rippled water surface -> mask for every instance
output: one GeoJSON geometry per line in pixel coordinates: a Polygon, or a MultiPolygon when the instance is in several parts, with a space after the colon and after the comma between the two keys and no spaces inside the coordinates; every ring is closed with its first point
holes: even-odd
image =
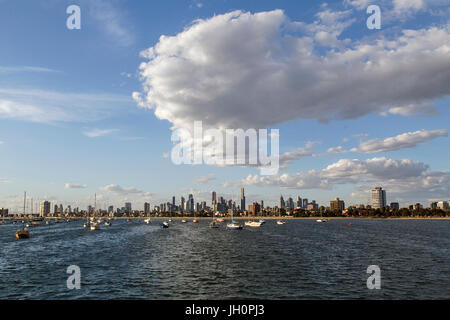
{"type": "Polygon", "coordinates": [[[31,228],[31,239],[17,240],[13,237],[18,225],[0,225],[0,299],[448,299],[450,295],[450,221],[424,220],[368,220],[332,220],[327,223],[317,223],[313,220],[295,220],[281,226],[270,220],[260,228],[237,231],[226,230],[224,224],[218,229],[209,229],[207,219],[197,224],[175,222],[167,229],[160,229],[157,219],[148,225],[136,221],[116,220],[111,227],[102,226],[100,231],[83,230],[83,220],[31,228]],[[369,265],[378,265],[381,269],[381,290],[368,290],[366,285],[367,275],[366,270],[369,265]],[[66,270],[69,265],[78,265],[81,269],[81,290],[68,290],[66,284],[67,276],[66,270]]]}

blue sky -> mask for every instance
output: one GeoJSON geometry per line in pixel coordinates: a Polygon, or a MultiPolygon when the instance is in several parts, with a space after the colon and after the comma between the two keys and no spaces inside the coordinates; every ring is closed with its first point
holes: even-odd
{"type": "Polygon", "coordinates": [[[312,1],[42,1],[2,0],[0,6],[0,155],[0,207],[20,208],[24,189],[36,201],[45,200],[85,207],[97,192],[100,204],[121,206],[129,199],[139,209],[145,200],[155,204],[193,192],[197,201],[210,200],[210,191],[238,200],[239,186],[246,186],[247,202],[265,200],[266,205],[276,205],[279,195],[314,199],[325,206],[337,195],[349,204],[367,203],[370,188],[380,185],[387,189],[388,201],[399,201],[404,204],[450,199],[449,142],[448,138],[450,79],[449,7],[442,1],[378,1],[382,15],[381,30],[369,30],[366,26],[368,1],[360,0],[318,2],[312,1]],[[276,128],[280,130],[280,153],[302,151],[277,176],[263,177],[257,168],[174,165],[170,158],[172,130],[192,125],[193,120],[203,120],[210,128],[231,125],[235,128],[276,128]],[[262,74],[246,92],[232,86],[222,88],[220,97],[207,90],[199,93],[197,84],[210,78],[233,82],[236,75],[223,70],[224,65],[236,66],[247,59],[241,74],[262,74]],[[71,3],[81,7],[81,30],[68,30],[66,9],[71,3]],[[270,62],[280,65],[284,87],[278,87],[266,70],[270,67],[261,49],[273,53],[270,62]],[[324,89],[323,95],[296,94],[307,86],[324,89]],[[186,92],[184,103],[170,99],[168,92],[186,92]],[[155,47],[157,59],[153,63],[140,52],[155,47]],[[373,80],[367,78],[362,65],[368,61],[372,63],[373,80]],[[198,106],[189,101],[191,94],[204,98],[198,106]],[[131,96],[137,91],[143,99],[141,108],[131,96]],[[166,67],[176,52],[176,71],[166,67]],[[142,85],[147,82],[155,88],[151,93],[142,85]],[[266,91],[271,94],[262,100],[258,93],[266,91]],[[232,19],[238,21],[236,31],[231,30],[232,19]],[[360,60],[354,57],[363,52],[369,56],[360,60]],[[322,60],[323,69],[310,67],[322,60]],[[415,30],[405,40],[405,30],[415,30]],[[202,65],[192,73],[191,65],[202,65]],[[224,101],[234,102],[229,106],[220,104],[224,101]],[[307,57],[316,59],[307,65],[307,57]],[[207,53],[207,62],[200,60],[207,53]]]}

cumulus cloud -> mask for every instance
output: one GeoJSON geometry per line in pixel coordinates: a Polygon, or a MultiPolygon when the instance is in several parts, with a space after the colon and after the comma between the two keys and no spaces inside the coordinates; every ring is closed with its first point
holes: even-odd
{"type": "Polygon", "coordinates": [[[404,133],[396,136],[383,139],[374,139],[362,142],[360,144],[358,148],[358,152],[371,154],[372,153],[383,152],[397,150],[405,148],[413,148],[417,146],[417,144],[425,142],[433,139],[439,137],[447,137],[448,135],[447,130],[443,129],[439,130],[434,130],[428,131],[423,129],[418,131],[404,133]]]}
{"type": "Polygon", "coordinates": [[[414,161],[407,159],[398,160],[382,157],[364,160],[352,159],[342,159],[320,170],[314,170],[292,173],[294,174],[286,173],[270,176],[249,175],[247,178],[237,182],[228,182],[223,185],[226,187],[239,185],[268,186],[296,189],[331,189],[333,186],[341,184],[354,184],[367,181],[372,181],[376,182],[389,180],[400,181],[411,178],[426,177],[428,166],[423,163],[414,161]]]}
{"type": "MultiPolygon", "coordinates": [[[[450,26],[434,27],[417,30],[403,30],[400,35],[387,38],[380,36],[376,41],[370,40],[352,41],[340,38],[340,33],[349,24],[341,20],[349,14],[345,12],[333,12],[327,9],[319,13],[316,21],[310,24],[292,21],[280,10],[255,13],[236,11],[206,19],[199,19],[175,36],[161,36],[158,43],[141,54],[149,60],[140,65],[144,92],[132,94],[141,107],[152,108],[158,118],[170,121],[174,128],[185,128],[191,131],[194,120],[202,120],[205,126],[217,128],[264,128],[295,119],[315,119],[324,122],[335,119],[355,119],[371,113],[380,113],[396,106],[431,105],[434,100],[448,96],[450,92],[450,59],[450,26]],[[339,23],[338,34],[334,34],[333,23],[339,23]],[[334,40],[328,43],[327,36],[332,36],[334,40]]],[[[399,109],[390,111],[402,114],[399,109]]]]}
{"type": "Polygon", "coordinates": [[[80,184],[66,183],[65,186],[66,189],[83,189],[87,188],[87,185],[85,184],[80,184]]]}

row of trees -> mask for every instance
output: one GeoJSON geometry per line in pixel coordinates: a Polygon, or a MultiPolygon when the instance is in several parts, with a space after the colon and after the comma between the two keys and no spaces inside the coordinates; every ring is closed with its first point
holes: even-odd
{"type": "Polygon", "coordinates": [[[411,210],[407,208],[402,208],[398,210],[390,210],[385,208],[381,209],[354,209],[350,208],[343,213],[342,211],[336,210],[333,211],[325,209],[315,211],[299,210],[294,212],[293,217],[315,217],[319,216],[328,217],[450,217],[450,212],[439,209],[432,209],[422,208],[415,210],[411,210]]]}

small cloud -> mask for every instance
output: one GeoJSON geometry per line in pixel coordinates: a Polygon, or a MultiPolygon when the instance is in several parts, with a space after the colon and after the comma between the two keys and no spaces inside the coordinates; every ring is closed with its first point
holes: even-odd
{"type": "Polygon", "coordinates": [[[84,135],[88,137],[93,138],[107,135],[112,133],[118,131],[118,129],[102,129],[94,128],[94,129],[87,131],[83,132],[84,135]]]}
{"type": "Polygon", "coordinates": [[[203,185],[208,184],[212,181],[216,179],[216,178],[215,174],[209,174],[208,176],[200,177],[194,180],[194,183],[197,184],[201,184],[203,185]]]}
{"type": "Polygon", "coordinates": [[[66,189],[83,189],[87,188],[87,185],[83,184],[78,184],[66,183],[65,186],[66,189]]]}
{"type": "Polygon", "coordinates": [[[48,68],[43,67],[27,66],[0,66],[0,73],[9,73],[7,74],[14,73],[33,72],[43,72],[47,73],[52,72],[61,72],[59,71],[48,68]]]}

